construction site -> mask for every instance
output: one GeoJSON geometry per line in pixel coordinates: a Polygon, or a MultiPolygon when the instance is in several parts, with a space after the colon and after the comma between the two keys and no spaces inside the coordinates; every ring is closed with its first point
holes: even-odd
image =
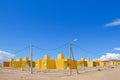
{"type": "MultiPolygon", "coordinates": [[[[47,54],[48,55],[41,56],[43,57],[42,59],[38,59],[34,60],[33,57],[33,46],[31,45],[28,47],[30,50],[29,54],[31,55],[29,57],[19,58],[16,59],[12,58],[8,61],[4,61],[2,62],[2,66],[0,68],[0,76],[1,80],[42,80],[61,80],[59,79],[68,80],[80,80],[80,79],[84,80],[88,80],[89,79],[84,79],[82,75],[96,74],[94,75],[96,75],[105,73],[115,69],[116,70],[118,70],[120,66],[120,60],[113,60],[103,61],[97,60],[97,59],[93,61],[88,58],[82,58],[78,60],[76,60],[73,52],[73,45],[75,44],[69,44],[69,58],[66,58],[65,55],[66,54],[60,53],[56,55],[57,57],[53,59],[50,58],[52,57],[47,54]],[[6,77],[6,75],[9,75],[9,77],[6,77]],[[102,73],[99,73],[100,72],[102,73]]],[[[20,53],[25,50],[23,49],[18,51],[16,52],[19,53],[20,53]]],[[[40,48],[38,48],[41,50],[44,50],[40,48]]],[[[93,78],[90,80],[94,80],[93,78]]],[[[60,48],[55,48],[58,49],[60,48]]],[[[64,46],[66,46],[65,44],[64,46]]],[[[52,50],[54,50],[53,48],[52,50]]]]}
{"type": "MultiPolygon", "coordinates": [[[[120,61],[115,60],[105,61],[100,61],[98,60],[94,61],[90,61],[90,59],[87,59],[81,58],[81,60],[75,60],[64,58],[64,54],[58,54],[58,56],[55,60],[51,60],[50,57],[51,56],[45,55],[43,59],[41,60],[37,59],[39,60],[32,61],[32,67],[36,69],[53,69],[64,70],[77,69],[77,67],[99,67],[112,66],[116,66],[120,65],[120,61]]],[[[29,58],[25,57],[27,58],[19,58],[16,60],[15,61],[12,57],[10,60],[11,61],[5,62],[2,63],[2,67],[7,67],[18,68],[22,68],[24,71],[24,68],[30,68],[30,62],[31,62],[29,58]]]]}
{"type": "Polygon", "coordinates": [[[78,61],[65,58],[64,59],[64,54],[58,54],[58,55],[57,59],[53,60],[50,59],[50,56],[46,55],[42,60],[36,60],[32,62],[32,71],[31,73],[30,59],[28,58],[23,58],[25,59],[19,58],[17,60],[11,59],[7,62],[3,62],[2,65],[2,67],[0,67],[0,80],[61,80],[59,79],[68,80],[88,80],[89,77],[89,80],[96,80],[96,79],[100,80],[98,75],[99,75],[103,76],[104,74],[108,75],[106,76],[113,75],[109,77],[101,77],[102,80],[107,80],[109,78],[111,80],[115,80],[110,78],[113,76],[117,78],[116,80],[120,78],[118,75],[120,66],[120,62],[118,61],[110,61],[102,62],[97,60],[95,61],[91,61],[88,59],[86,59],[82,58],[82,59],[78,61]],[[93,73],[93,75],[95,76],[91,77],[93,73]],[[113,73],[114,71],[114,75],[113,73]]]}
{"type": "MultiPolygon", "coordinates": [[[[82,75],[98,73],[99,74],[98,72],[105,72],[110,70],[110,71],[114,69],[118,70],[120,66],[120,61],[118,60],[114,60],[104,61],[96,60],[92,61],[88,58],[82,58],[76,61],[73,52],[72,45],[70,45],[70,52],[69,54],[70,58],[66,58],[63,53],[57,54],[55,59],[51,59],[51,56],[47,55],[41,56],[44,58],[40,59],[33,60],[33,54],[32,56],[33,50],[32,52],[32,47],[30,44],[30,57],[21,58],[17,58],[17,59],[12,58],[8,61],[4,61],[2,62],[2,66],[0,68],[0,76],[1,80],[34,80],[42,80],[40,79],[49,80],[59,80],[59,78],[62,78],[64,80],[79,80],[82,75]],[[8,77],[5,77],[5,75],[9,75],[9,79],[8,77]],[[12,75],[13,74],[15,75],[12,75]]],[[[88,80],[89,79],[84,79],[84,80],[88,80]]],[[[20,51],[21,53],[21,50],[20,51]]],[[[81,79],[83,80],[82,78],[81,79]]]]}

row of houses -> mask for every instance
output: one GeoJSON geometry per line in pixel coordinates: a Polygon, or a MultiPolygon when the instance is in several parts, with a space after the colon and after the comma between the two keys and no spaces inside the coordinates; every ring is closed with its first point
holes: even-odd
{"type": "MultiPolygon", "coordinates": [[[[120,65],[120,61],[113,60],[109,61],[100,61],[98,60],[94,61],[90,61],[90,59],[80,58],[82,59],[78,61],[69,59],[68,58],[64,58],[64,54],[58,54],[58,55],[57,59],[52,60],[51,61],[50,56],[46,55],[47,56],[43,56],[45,57],[41,60],[36,60],[32,62],[32,64],[33,68],[40,69],[75,69],[80,66],[83,67],[91,67],[102,66],[100,67],[111,65],[120,65]]],[[[30,62],[29,58],[23,58],[25,59],[19,58],[16,60],[12,59],[11,58],[9,62],[3,62],[2,65],[3,67],[7,67],[20,68],[29,68],[30,66],[30,62]]]]}
{"type": "MultiPolygon", "coordinates": [[[[50,56],[46,55],[44,57],[42,60],[36,60],[32,62],[32,64],[33,68],[40,69],[75,69],[77,66],[77,61],[66,58],[64,58],[64,54],[58,54],[58,55],[57,59],[53,60],[50,59],[50,56]]],[[[3,62],[2,65],[3,67],[7,67],[20,68],[26,68],[30,67],[30,62],[29,58],[23,58],[25,59],[19,58],[15,61],[14,59],[10,59],[10,61],[8,62],[3,62]]]]}
{"type": "Polygon", "coordinates": [[[99,67],[110,66],[115,66],[120,65],[120,60],[114,60],[102,61],[98,60],[92,61],[89,60],[91,59],[86,59],[82,58],[81,60],[77,62],[77,66],[90,67],[94,67],[101,66],[99,67]]]}

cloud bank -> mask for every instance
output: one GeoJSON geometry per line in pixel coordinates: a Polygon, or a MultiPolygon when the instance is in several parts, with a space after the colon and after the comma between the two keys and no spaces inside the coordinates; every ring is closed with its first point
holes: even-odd
{"type": "Polygon", "coordinates": [[[120,51],[120,48],[114,48],[114,50],[120,51]]]}
{"type": "Polygon", "coordinates": [[[112,53],[106,53],[106,55],[103,55],[99,58],[93,59],[96,60],[104,61],[111,60],[120,60],[120,54],[112,53]]]}
{"type": "Polygon", "coordinates": [[[118,19],[114,21],[106,24],[105,26],[108,27],[113,27],[120,26],[120,19],[118,19]]]}
{"type": "Polygon", "coordinates": [[[10,58],[15,57],[15,55],[11,53],[0,50],[0,62],[4,61],[8,61],[10,58]]]}

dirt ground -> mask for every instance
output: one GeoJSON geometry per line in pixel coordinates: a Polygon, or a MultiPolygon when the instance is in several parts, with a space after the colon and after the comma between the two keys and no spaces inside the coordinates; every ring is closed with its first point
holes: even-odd
{"type": "Polygon", "coordinates": [[[34,69],[33,74],[32,73],[31,75],[29,70],[31,69],[26,69],[23,71],[21,71],[21,69],[8,68],[4,68],[0,67],[0,80],[120,80],[120,66],[116,66],[118,67],[114,66],[114,67],[109,66],[107,67],[101,67],[87,68],[81,67],[78,69],[79,73],[78,75],[76,72],[76,70],[72,70],[71,76],[70,74],[70,70],[43,70],[39,69],[39,70],[34,69]]]}

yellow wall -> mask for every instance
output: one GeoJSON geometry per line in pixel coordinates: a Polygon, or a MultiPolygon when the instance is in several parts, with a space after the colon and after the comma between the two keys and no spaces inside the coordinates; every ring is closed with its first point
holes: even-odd
{"type": "Polygon", "coordinates": [[[30,62],[29,58],[25,57],[23,60],[22,67],[26,68],[30,67],[30,62]]]}
{"type": "Polygon", "coordinates": [[[71,66],[72,64],[72,69],[76,69],[77,67],[77,61],[76,60],[72,60],[71,59],[72,63],[71,66]]]}
{"type": "Polygon", "coordinates": [[[82,58],[80,59],[82,60],[78,61],[78,66],[87,67],[93,67],[93,62],[90,61],[90,59],[86,59],[82,58]]]}
{"type": "Polygon", "coordinates": [[[56,62],[56,69],[64,69],[64,59],[57,59],[56,62]]]}
{"type": "Polygon", "coordinates": [[[58,54],[58,58],[56,60],[56,69],[71,69],[69,68],[74,69],[75,69],[77,65],[77,61],[73,60],[75,61],[69,59],[65,59],[63,54],[58,54]],[[70,66],[70,64],[71,64],[71,65],[70,66]]]}
{"type": "Polygon", "coordinates": [[[120,65],[120,62],[117,62],[117,65],[120,65]]]}
{"type": "Polygon", "coordinates": [[[93,61],[93,66],[95,67],[100,65],[98,61],[93,61]]]}
{"type": "Polygon", "coordinates": [[[100,62],[99,66],[104,67],[105,65],[105,63],[104,62],[100,62]]]}
{"type": "Polygon", "coordinates": [[[58,56],[56,60],[55,59],[56,63],[56,69],[64,69],[64,55],[62,54],[58,54],[58,56]]]}
{"type": "Polygon", "coordinates": [[[43,60],[36,60],[35,63],[35,67],[36,69],[40,69],[42,64],[41,65],[42,61],[43,60]]]}
{"type": "Polygon", "coordinates": [[[17,61],[14,61],[14,59],[10,59],[10,67],[12,67],[17,68],[22,66],[22,58],[18,58],[17,61]]]}
{"type": "Polygon", "coordinates": [[[15,60],[12,67],[16,68],[21,67],[21,66],[20,62],[16,61],[15,60]]]}
{"type": "MultiPolygon", "coordinates": [[[[110,61],[104,62],[97,60],[92,62],[91,60],[90,62],[90,59],[81,58],[81,60],[79,61],[72,60],[70,59],[64,58],[64,54],[58,54],[57,59],[53,60],[50,59],[50,56],[47,55],[45,56],[44,57],[42,60],[36,60],[35,62],[31,62],[33,63],[33,67],[37,68],[35,69],[41,69],[39,68],[44,69],[68,69],[72,68],[70,69],[74,69],[78,66],[91,67],[101,66],[101,67],[109,65],[120,65],[120,62],[118,61],[110,61]]],[[[17,68],[22,68],[20,67],[25,68],[31,67],[30,66],[30,62],[29,58],[23,58],[25,59],[19,58],[15,61],[14,59],[10,59],[9,66],[12,67],[17,68]]]]}
{"type": "Polygon", "coordinates": [[[41,69],[39,68],[44,69],[70,69],[70,62],[71,64],[71,69],[75,69],[77,65],[77,61],[75,61],[68,59],[64,59],[64,55],[62,54],[58,54],[58,58],[56,60],[52,60],[51,61],[50,56],[46,55],[46,57],[45,55],[43,60],[36,60],[35,63],[35,68],[37,69],[41,69]]]}
{"type": "Polygon", "coordinates": [[[44,69],[55,69],[56,68],[55,65],[55,60],[42,60],[41,63],[42,61],[41,66],[41,68],[44,69]]]}
{"type": "MultiPolygon", "coordinates": [[[[24,58],[22,61],[22,58],[18,58],[15,62],[14,59],[10,59],[10,67],[19,68],[23,67],[26,68],[30,67],[30,62],[28,58],[24,58]]],[[[32,62],[33,67],[35,67],[35,62],[32,62]]]]}
{"type": "Polygon", "coordinates": [[[85,67],[93,67],[93,62],[90,61],[90,59],[86,59],[87,66],[85,67]]]}
{"type": "Polygon", "coordinates": [[[97,60],[95,61],[93,61],[93,63],[94,67],[99,66],[104,67],[105,66],[105,62],[104,62],[97,60]]]}
{"type": "Polygon", "coordinates": [[[93,65],[94,67],[93,62],[88,61],[87,63],[87,67],[93,67],[93,65]]]}
{"type": "Polygon", "coordinates": [[[64,54],[58,54],[57,60],[58,59],[64,59],[64,54]]]}
{"type": "Polygon", "coordinates": [[[13,67],[14,59],[12,58],[11,57],[9,66],[12,67],[13,67]]]}
{"type": "Polygon", "coordinates": [[[35,68],[40,69],[40,68],[45,69],[55,69],[56,68],[55,64],[55,60],[50,60],[50,56],[46,55],[46,57],[45,55],[43,60],[36,60],[35,63],[35,68]]]}

